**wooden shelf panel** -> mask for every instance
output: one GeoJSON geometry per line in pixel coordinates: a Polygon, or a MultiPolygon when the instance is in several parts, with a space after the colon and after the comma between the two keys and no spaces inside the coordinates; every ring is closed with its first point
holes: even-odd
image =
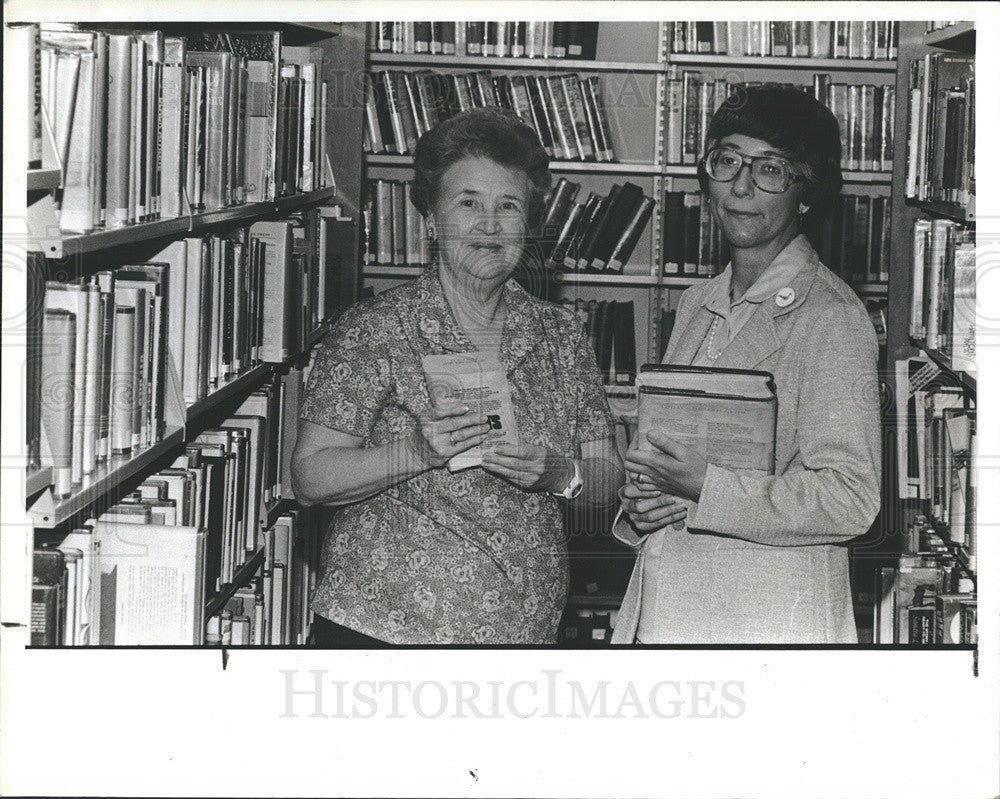
{"type": "Polygon", "coordinates": [[[52,471],[51,467],[46,466],[38,469],[26,472],[25,479],[25,497],[30,498],[37,494],[47,487],[52,484],[52,471]]]}
{"type": "Polygon", "coordinates": [[[628,62],[584,60],[560,58],[540,58],[452,55],[407,54],[376,52],[368,52],[370,66],[404,66],[445,67],[475,69],[491,68],[501,70],[571,71],[584,72],[623,72],[656,73],[664,71],[664,65],[656,62],[628,62]]]}
{"type": "Polygon", "coordinates": [[[975,24],[970,21],[956,23],[946,28],[927,33],[924,38],[924,45],[939,47],[962,52],[975,52],[975,24]]]}
{"type": "Polygon", "coordinates": [[[38,509],[38,502],[31,510],[35,527],[47,529],[54,528],[85,508],[115,488],[141,472],[173,449],[183,441],[184,432],[182,427],[172,430],[160,441],[132,456],[118,456],[98,468],[89,478],[85,478],[82,486],[66,497],[55,501],[52,508],[38,509]]]}
{"type": "MultiPolygon", "coordinates": [[[[171,431],[160,441],[131,457],[118,457],[100,468],[77,489],[67,497],[55,501],[51,508],[41,501],[37,501],[31,512],[36,528],[52,528],[58,526],[115,488],[141,472],[184,441],[188,432],[181,427],[171,431]]],[[[274,372],[275,364],[261,364],[240,377],[234,379],[204,399],[188,407],[186,414],[187,425],[195,424],[203,414],[207,413],[224,401],[242,392],[249,392],[264,382],[274,372]]],[[[43,477],[32,477],[32,487],[37,493],[51,483],[51,478],[40,489],[35,487],[43,477]]],[[[25,495],[31,496],[32,492],[28,490],[25,495]]]]}
{"type": "Polygon", "coordinates": [[[618,273],[606,274],[596,273],[556,272],[553,276],[553,282],[558,284],[579,285],[607,285],[652,287],[658,284],[658,278],[649,274],[634,274],[618,273]]]}
{"type": "Polygon", "coordinates": [[[853,288],[859,293],[862,294],[882,296],[888,296],[888,284],[884,283],[868,283],[866,284],[853,284],[853,288]]]}
{"type": "Polygon", "coordinates": [[[244,374],[232,379],[202,399],[188,406],[186,414],[187,423],[191,424],[195,422],[204,414],[239,393],[249,393],[264,383],[274,372],[276,365],[271,363],[262,363],[252,368],[244,374]]]}
{"type": "Polygon", "coordinates": [[[975,220],[974,200],[971,207],[966,207],[958,204],[938,201],[921,201],[908,198],[906,204],[920,209],[927,213],[943,217],[960,222],[971,222],[975,220]]]}
{"type": "Polygon", "coordinates": [[[248,204],[213,210],[186,216],[137,224],[122,228],[97,231],[91,233],[38,240],[29,248],[43,252],[46,257],[58,258],[95,252],[115,247],[195,232],[217,225],[258,219],[286,213],[336,196],[336,187],[328,187],[311,192],[280,198],[275,201],[248,204]]]}
{"type": "Polygon", "coordinates": [[[739,56],[704,54],[668,54],[668,64],[714,66],[739,66],[757,68],[817,70],[836,71],[857,71],[879,73],[895,73],[897,64],[896,60],[831,58],[739,56]]]}
{"type": "Polygon", "coordinates": [[[246,585],[264,561],[265,555],[265,547],[260,547],[253,554],[237,571],[232,582],[225,585],[215,597],[206,604],[205,616],[206,620],[221,611],[225,605],[238,589],[246,585]]]}
{"type": "MultiPolygon", "coordinates": [[[[663,173],[663,166],[654,164],[552,160],[549,165],[550,170],[557,173],[564,172],[584,172],[606,174],[656,175],[663,173]]],[[[409,155],[365,153],[365,158],[368,166],[375,166],[405,168],[413,168],[413,157],[409,155]]]]}

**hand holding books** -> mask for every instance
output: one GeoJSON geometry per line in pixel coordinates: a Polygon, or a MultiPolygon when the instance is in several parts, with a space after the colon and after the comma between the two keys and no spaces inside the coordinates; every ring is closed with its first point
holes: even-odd
{"type": "Polygon", "coordinates": [[[455,404],[444,407],[433,404],[419,414],[417,426],[412,433],[409,442],[409,449],[421,462],[432,468],[442,468],[451,458],[483,443],[490,428],[484,415],[471,413],[468,406],[455,404]]]}
{"type": "Polygon", "coordinates": [[[644,487],[636,482],[626,482],[619,491],[622,508],[628,515],[633,527],[645,534],[655,532],[682,521],[687,515],[687,507],[679,498],[656,489],[644,487]]]}
{"type": "Polygon", "coordinates": [[[667,494],[697,502],[700,498],[705,479],[708,463],[703,454],[693,447],[685,445],[657,431],[647,433],[646,439],[655,449],[629,449],[624,460],[626,470],[639,476],[639,481],[667,494]]]}

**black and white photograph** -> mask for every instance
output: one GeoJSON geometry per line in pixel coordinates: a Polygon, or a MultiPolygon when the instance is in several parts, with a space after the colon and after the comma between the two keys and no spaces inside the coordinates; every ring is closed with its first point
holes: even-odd
{"type": "Polygon", "coordinates": [[[992,3],[354,2],[223,3],[8,0],[4,8],[3,376],[0,567],[0,793],[6,796],[604,796],[989,799],[1000,792],[1000,502],[996,348],[1000,346],[1000,154],[990,141],[998,122],[1000,5],[992,3]]]}

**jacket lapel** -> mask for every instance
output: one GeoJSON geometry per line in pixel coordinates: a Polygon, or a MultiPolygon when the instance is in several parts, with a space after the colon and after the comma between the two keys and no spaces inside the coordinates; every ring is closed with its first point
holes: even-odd
{"type": "Polygon", "coordinates": [[[771,306],[775,303],[766,301],[759,304],[750,318],[743,326],[732,341],[723,349],[714,365],[721,368],[755,368],[778,349],[779,341],[777,336],[771,306]]]}
{"type": "Polygon", "coordinates": [[[711,326],[714,314],[699,304],[694,308],[691,319],[685,324],[679,320],[664,357],[663,362],[690,366],[711,326]]]}

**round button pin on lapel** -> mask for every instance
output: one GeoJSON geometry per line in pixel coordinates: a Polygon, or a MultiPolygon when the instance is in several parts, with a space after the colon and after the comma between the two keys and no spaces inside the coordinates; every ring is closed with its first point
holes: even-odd
{"type": "Polygon", "coordinates": [[[775,297],[775,301],[778,306],[783,308],[789,306],[794,301],[795,297],[794,289],[790,287],[779,289],[775,297]]]}

